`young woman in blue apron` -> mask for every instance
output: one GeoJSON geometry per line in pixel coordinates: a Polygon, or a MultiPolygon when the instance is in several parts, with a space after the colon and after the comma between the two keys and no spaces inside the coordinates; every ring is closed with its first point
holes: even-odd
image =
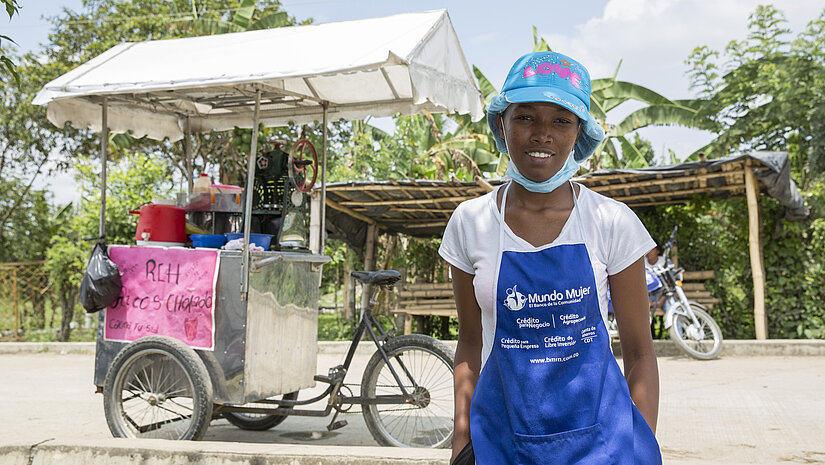
{"type": "Polygon", "coordinates": [[[658,411],[658,371],[649,328],[647,296],[642,256],[655,244],[634,214],[627,207],[568,181],[604,138],[603,130],[589,113],[591,88],[588,71],[573,59],[557,53],[543,52],[524,55],[513,65],[501,93],[489,104],[487,119],[500,151],[510,154],[507,175],[513,180],[483,197],[463,203],[452,215],[439,252],[451,265],[459,322],[459,337],[455,363],[455,431],[452,457],[455,464],[661,464],[661,457],[654,433],[658,411]],[[620,333],[625,372],[624,376],[612,354],[605,325],[608,281],[620,333]]]}

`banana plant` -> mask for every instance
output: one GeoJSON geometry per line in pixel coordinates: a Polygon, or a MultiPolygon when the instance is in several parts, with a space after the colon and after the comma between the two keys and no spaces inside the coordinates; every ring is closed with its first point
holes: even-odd
{"type": "Polygon", "coordinates": [[[698,100],[671,100],[649,89],[637,84],[615,79],[621,65],[621,59],[612,77],[592,80],[591,113],[605,127],[606,139],[596,151],[591,163],[591,169],[598,169],[602,167],[621,168],[643,168],[649,165],[638,149],[628,138],[629,134],[639,129],[650,126],[678,125],[688,127],[698,127],[697,114],[702,102],[698,100]],[[616,125],[607,123],[608,113],[623,103],[629,101],[636,101],[647,105],[631,113],[616,125]],[[605,155],[609,163],[605,163],[605,155]]]}
{"type": "Polygon", "coordinates": [[[281,10],[266,14],[262,12],[257,14],[256,0],[243,0],[239,8],[237,8],[230,21],[216,20],[202,18],[198,16],[195,6],[193,1],[193,14],[195,18],[193,28],[198,35],[211,35],[235,32],[241,32],[281,27],[290,25],[290,19],[287,13],[281,10]],[[258,19],[254,18],[258,15],[258,19]]]}
{"type": "MultiPolygon", "coordinates": [[[[621,65],[621,59],[612,76],[591,81],[591,107],[590,112],[603,127],[606,133],[606,138],[596,150],[591,160],[591,170],[603,168],[641,168],[649,165],[638,148],[629,138],[630,134],[639,129],[650,126],[678,125],[688,127],[701,127],[697,115],[704,101],[700,100],[671,100],[643,86],[629,82],[617,80],[617,75],[621,65]],[[627,101],[639,102],[647,105],[628,115],[617,124],[608,124],[608,113],[627,101]]],[[[486,106],[498,92],[481,70],[473,66],[486,106]]],[[[476,124],[468,124],[469,117],[459,118],[453,117],[462,126],[475,131],[492,141],[492,136],[487,127],[486,118],[476,124]]],[[[532,30],[533,52],[552,51],[551,46],[539,35],[535,25],[532,30]]],[[[508,158],[502,153],[498,162],[497,174],[503,174],[508,158]]],[[[495,153],[495,144],[490,143],[491,152],[495,153]]],[[[696,157],[697,152],[690,157],[696,157]]]]}

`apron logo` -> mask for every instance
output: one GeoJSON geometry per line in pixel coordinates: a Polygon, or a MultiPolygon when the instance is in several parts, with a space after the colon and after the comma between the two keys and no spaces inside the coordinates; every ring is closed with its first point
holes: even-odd
{"type": "Polygon", "coordinates": [[[506,290],[507,297],[504,301],[504,306],[512,311],[517,311],[522,309],[526,303],[527,299],[523,294],[517,291],[517,285],[514,285],[513,287],[506,290]]]}

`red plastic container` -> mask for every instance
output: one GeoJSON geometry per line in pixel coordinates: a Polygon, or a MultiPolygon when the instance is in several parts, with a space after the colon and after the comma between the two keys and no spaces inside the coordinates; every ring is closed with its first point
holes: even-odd
{"type": "Polygon", "coordinates": [[[173,243],[182,243],[186,242],[185,224],[185,209],[174,206],[154,204],[148,204],[140,207],[140,211],[130,211],[129,214],[140,214],[135,237],[136,241],[168,242],[173,243]]]}

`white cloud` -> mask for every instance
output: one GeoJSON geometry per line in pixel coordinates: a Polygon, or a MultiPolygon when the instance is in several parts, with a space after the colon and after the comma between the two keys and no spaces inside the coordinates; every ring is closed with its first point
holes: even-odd
{"type": "MultiPolygon", "coordinates": [[[[741,40],[746,37],[748,17],[763,0],[609,0],[600,17],[596,17],[577,27],[577,33],[572,35],[543,34],[553,49],[576,58],[588,67],[593,78],[607,77],[612,75],[619,60],[623,61],[617,78],[645,86],[670,98],[693,98],[686,73],[688,67],[684,62],[695,47],[706,44],[713,50],[721,50],[732,40],[741,40]]],[[[771,3],[784,14],[794,35],[823,12],[822,1],[806,0],[776,0],[771,3]]],[[[681,157],[709,142],[709,135],[697,133],[695,145],[675,140],[671,146],[665,141],[653,141],[658,153],[663,145],[674,149],[681,157]]],[[[618,108],[615,124],[633,108],[618,108]]],[[[641,135],[654,139],[658,138],[648,130],[641,135]]]]}
{"type": "MultiPolygon", "coordinates": [[[[748,17],[754,10],[761,0],[731,0],[719,1],[695,0],[609,0],[601,17],[591,19],[577,28],[578,33],[574,36],[549,34],[544,36],[554,49],[580,59],[590,70],[593,77],[604,77],[612,74],[619,59],[624,59],[619,78],[650,86],[654,90],[679,98],[689,97],[688,80],[684,74],[688,69],[684,62],[695,46],[706,45],[718,50],[723,48],[729,41],[743,39],[746,35],[748,17]]],[[[797,32],[822,11],[823,4],[813,1],[798,1],[780,0],[773,3],[786,14],[793,31],[797,32]]]]}

